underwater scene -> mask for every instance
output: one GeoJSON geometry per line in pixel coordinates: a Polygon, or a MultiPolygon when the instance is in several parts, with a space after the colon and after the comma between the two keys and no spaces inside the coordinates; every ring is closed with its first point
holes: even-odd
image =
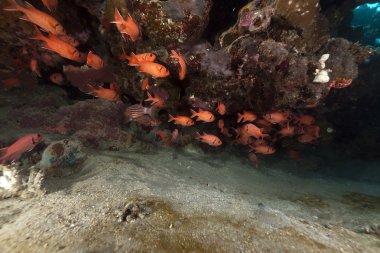
{"type": "Polygon", "coordinates": [[[0,253],[47,252],[101,253],[105,252],[152,253],[349,252],[380,253],[380,1],[368,0],[30,0],[0,0],[0,253]]]}

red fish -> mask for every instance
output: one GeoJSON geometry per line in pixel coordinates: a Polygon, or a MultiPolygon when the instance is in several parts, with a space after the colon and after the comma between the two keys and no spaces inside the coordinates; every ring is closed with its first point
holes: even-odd
{"type": "Polygon", "coordinates": [[[54,35],[66,35],[66,33],[63,27],[56,19],[45,13],[41,11],[40,11],[27,2],[25,2],[25,7],[20,6],[15,0],[11,0],[13,1],[10,1],[10,6],[5,8],[4,10],[9,11],[20,11],[22,12],[26,15],[20,18],[21,19],[31,22],[40,27],[46,31],[54,35]]]}
{"type": "Polygon", "coordinates": [[[90,85],[87,85],[82,91],[89,94],[102,99],[108,100],[114,102],[120,100],[120,90],[118,86],[116,84],[112,83],[111,83],[109,89],[101,87],[94,87],[90,85]]]}
{"type": "Polygon", "coordinates": [[[1,157],[0,158],[0,164],[2,164],[15,161],[19,159],[24,152],[30,151],[42,140],[42,136],[38,133],[33,133],[35,134],[29,134],[21,138],[7,148],[0,149],[0,152],[6,153],[1,157]]]}
{"type": "Polygon", "coordinates": [[[171,135],[171,142],[173,142],[177,139],[179,132],[179,130],[178,129],[174,129],[171,135]]]}
{"type": "Polygon", "coordinates": [[[301,143],[312,143],[316,138],[313,136],[309,134],[304,134],[300,136],[296,139],[301,143]]]}
{"type": "Polygon", "coordinates": [[[140,87],[142,91],[147,90],[149,90],[150,87],[149,82],[149,78],[146,78],[142,81],[141,86],[142,87],[140,87]]]}
{"type": "Polygon", "coordinates": [[[153,133],[159,136],[160,136],[161,140],[164,145],[169,145],[171,141],[171,139],[169,135],[164,131],[160,130],[156,130],[154,131],[153,132],[153,133]]]}
{"type": "Polygon", "coordinates": [[[352,81],[352,79],[338,78],[336,80],[332,81],[328,87],[329,92],[332,88],[340,89],[344,88],[350,85],[351,85],[352,81]]]}
{"type": "Polygon", "coordinates": [[[190,126],[194,125],[194,121],[190,118],[186,116],[179,116],[173,117],[173,116],[169,114],[169,118],[168,122],[170,122],[174,121],[174,124],[185,126],[190,126]]]}
{"type": "Polygon", "coordinates": [[[58,85],[62,85],[64,82],[64,78],[61,73],[54,73],[52,74],[51,74],[49,78],[51,82],[58,85]]]}
{"type": "Polygon", "coordinates": [[[202,142],[206,143],[211,146],[220,146],[222,145],[222,141],[216,136],[211,134],[203,133],[203,135],[202,135],[198,132],[197,131],[196,136],[197,134],[196,139],[202,142]]]}
{"type": "Polygon", "coordinates": [[[19,87],[21,86],[21,80],[17,78],[9,78],[7,79],[1,80],[2,86],[7,89],[9,89],[19,87]]]}
{"type": "Polygon", "coordinates": [[[238,113],[238,117],[237,121],[238,123],[241,122],[249,122],[253,121],[257,119],[257,116],[253,113],[249,111],[244,111],[243,114],[238,113]]]}
{"type": "Polygon", "coordinates": [[[197,117],[197,121],[203,121],[207,123],[212,122],[215,120],[215,116],[210,112],[205,110],[199,109],[199,112],[193,111],[195,110],[190,109],[191,113],[192,113],[191,118],[197,117]]]}
{"type": "Polygon", "coordinates": [[[38,63],[36,59],[35,58],[31,58],[30,65],[31,71],[37,74],[38,77],[41,77],[41,73],[40,72],[38,63]]]}
{"type": "Polygon", "coordinates": [[[276,150],[273,147],[265,145],[259,145],[257,146],[251,147],[250,153],[251,151],[255,151],[253,152],[263,154],[265,155],[269,155],[275,153],[276,150]]]}
{"type": "Polygon", "coordinates": [[[131,66],[138,66],[143,62],[154,62],[157,56],[151,53],[147,53],[137,54],[137,55],[132,52],[130,56],[125,53],[122,54],[118,57],[122,60],[126,60],[125,59],[129,61],[128,65],[131,66]]]}
{"type": "Polygon", "coordinates": [[[46,8],[50,10],[48,11],[55,11],[58,5],[58,0],[42,0],[43,3],[46,8]]]}
{"type": "Polygon", "coordinates": [[[221,118],[218,122],[218,126],[222,134],[227,137],[231,137],[232,135],[227,128],[224,127],[224,122],[221,118]]]}
{"type": "Polygon", "coordinates": [[[186,73],[186,63],[181,53],[177,53],[175,50],[171,50],[171,52],[170,57],[173,58],[177,59],[177,60],[180,65],[179,79],[182,80],[184,80],[186,73]]]}
{"type": "Polygon", "coordinates": [[[267,113],[263,116],[265,120],[273,124],[281,124],[287,121],[288,119],[289,114],[286,112],[271,112],[267,113]]]}
{"type": "Polygon", "coordinates": [[[139,66],[139,72],[142,72],[150,75],[154,78],[163,78],[169,76],[170,74],[169,70],[168,70],[162,65],[157,63],[151,62],[141,62],[139,66]]]}
{"type": "Polygon", "coordinates": [[[289,125],[285,127],[284,127],[279,131],[280,137],[281,138],[287,137],[291,137],[295,135],[295,130],[296,130],[294,126],[289,126],[289,125]]]}
{"type": "Polygon", "coordinates": [[[249,153],[248,157],[251,162],[254,163],[256,168],[258,168],[258,158],[256,154],[252,152],[250,153],[249,153]]]}
{"type": "Polygon", "coordinates": [[[155,96],[154,98],[149,92],[147,92],[148,98],[143,101],[148,101],[152,102],[152,106],[159,108],[161,108],[165,107],[165,103],[164,99],[156,95],[155,96]]]}
{"type": "Polygon", "coordinates": [[[263,134],[261,129],[254,125],[255,124],[249,123],[247,124],[246,124],[242,127],[242,131],[246,134],[250,136],[252,136],[258,139],[267,137],[268,136],[267,134],[263,134]]]}
{"type": "Polygon", "coordinates": [[[225,115],[226,113],[226,107],[222,102],[218,102],[217,108],[217,112],[221,115],[225,115]]]}
{"type": "Polygon", "coordinates": [[[295,119],[295,122],[300,124],[303,125],[309,126],[313,124],[314,124],[315,120],[315,118],[313,116],[309,115],[303,115],[295,119]]]}
{"type": "Polygon", "coordinates": [[[114,15],[115,20],[110,23],[115,23],[118,30],[122,35],[128,35],[133,42],[138,40],[140,34],[139,29],[137,25],[129,14],[127,14],[127,20],[124,20],[124,19],[117,8],[115,8],[114,15]]]}
{"type": "Polygon", "coordinates": [[[72,46],[68,43],[61,40],[56,36],[49,33],[48,37],[43,36],[40,31],[36,28],[37,34],[34,38],[33,36],[32,39],[41,40],[45,42],[46,43],[44,47],[57,53],[63,57],[77,62],[83,63],[85,59],[84,58],[83,54],[80,53],[76,48],[72,46]]]}
{"type": "Polygon", "coordinates": [[[90,50],[87,56],[87,65],[88,65],[93,68],[97,70],[102,69],[104,67],[104,63],[102,59],[97,55],[95,54],[91,51],[90,50]]]}

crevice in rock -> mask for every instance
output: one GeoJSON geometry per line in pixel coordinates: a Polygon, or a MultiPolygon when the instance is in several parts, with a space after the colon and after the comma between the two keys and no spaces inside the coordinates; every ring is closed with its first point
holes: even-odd
{"type": "Polygon", "coordinates": [[[230,27],[236,22],[238,15],[239,11],[242,7],[250,2],[250,0],[233,0],[235,1],[227,0],[214,0],[214,2],[209,15],[209,23],[204,33],[203,34],[203,38],[210,42],[213,45],[218,35],[226,30],[230,27]]]}

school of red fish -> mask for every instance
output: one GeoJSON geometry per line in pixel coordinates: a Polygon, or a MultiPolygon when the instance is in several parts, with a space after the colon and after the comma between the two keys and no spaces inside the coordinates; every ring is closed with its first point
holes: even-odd
{"type": "MultiPolygon", "coordinates": [[[[189,109],[189,115],[176,115],[168,114],[168,122],[180,126],[171,132],[163,130],[151,131],[159,137],[164,145],[173,145],[180,136],[180,131],[198,124],[210,124],[210,129],[214,128],[213,133],[197,132],[193,138],[213,147],[219,147],[229,140],[234,144],[247,146],[248,158],[257,165],[258,161],[256,154],[269,155],[276,153],[275,145],[278,141],[284,138],[294,138],[301,143],[314,143],[320,138],[320,129],[312,115],[304,114],[295,114],[290,111],[272,111],[264,113],[260,116],[250,109],[245,110],[236,115],[236,121],[229,120],[234,116],[229,114],[228,109],[223,101],[219,101],[214,111],[200,108],[189,109]]],[[[67,34],[63,26],[52,16],[36,8],[27,2],[22,6],[16,1],[12,0],[9,7],[5,8],[6,11],[18,11],[24,14],[20,19],[30,22],[35,26],[36,35],[30,39],[43,41],[43,48],[54,52],[66,59],[86,65],[96,70],[102,69],[106,64],[96,52],[90,51],[86,54],[75,49],[79,44],[78,40],[67,34]]],[[[139,104],[132,105],[126,108],[125,115],[129,121],[134,121],[144,126],[157,127],[162,123],[157,119],[158,111],[166,107],[167,93],[152,82],[158,78],[165,78],[172,74],[165,66],[156,62],[157,56],[151,52],[137,53],[131,51],[129,55],[123,51],[119,56],[120,61],[128,61],[128,65],[136,68],[144,76],[138,87],[146,94],[145,102],[150,104],[150,108],[139,104]]],[[[115,7],[114,14],[114,19],[111,23],[115,25],[123,39],[136,43],[142,39],[140,28],[131,15],[125,11],[121,12],[115,7]]],[[[17,160],[23,153],[32,149],[41,141],[41,135],[37,133],[24,136],[9,147],[0,150],[4,154],[0,159],[0,164],[17,160]]],[[[110,83],[109,88],[95,87],[90,84],[81,88],[82,91],[96,97],[114,102],[119,102],[121,95],[120,87],[115,83],[110,83]]],[[[186,61],[183,55],[174,49],[167,54],[179,64],[178,79],[183,81],[186,77],[186,61]]],[[[351,80],[343,79],[332,83],[327,87],[328,91],[333,88],[343,88],[351,84],[351,80]]],[[[51,82],[61,86],[65,80],[61,73],[54,73],[48,77],[51,82]]],[[[49,11],[56,11],[60,3],[56,0],[41,0],[49,11]]],[[[31,71],[41,78],[41,75],[36,57],[32,57],[30,64],[31,71]]],[[[1,81],[7,88],[21,85],[16,77],[1,81]]],[[[295,159],[299,157],[299,152],[289,149],[288,156],[295,159]]]]}

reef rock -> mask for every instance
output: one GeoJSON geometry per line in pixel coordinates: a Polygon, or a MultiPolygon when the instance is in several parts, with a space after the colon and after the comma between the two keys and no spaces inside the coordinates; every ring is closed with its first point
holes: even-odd
{"type": "Polygon", "coordinates": [[[77,166],[82,163],[86,159],[86,155],[84,149],[82,145],[79,141],[69,140],[63,140],[51,143],[43,152],[41,160],[37,166],[45,170],[48,175],[61,176],[66,176],[78,171],[79,167],[77,166]]]}
{"type": "Polygon", "coordinates": [[[124,106],[122,105],[98,99],[88,100],[79,102],[73,105],[62,107],[58,110],[54,127],[64,129],[66,133],[71,133],[85,145],[100,148],[120,147],[119,148],[125,147],[130,139],[130,134],[122,130],[124,106]]]}

